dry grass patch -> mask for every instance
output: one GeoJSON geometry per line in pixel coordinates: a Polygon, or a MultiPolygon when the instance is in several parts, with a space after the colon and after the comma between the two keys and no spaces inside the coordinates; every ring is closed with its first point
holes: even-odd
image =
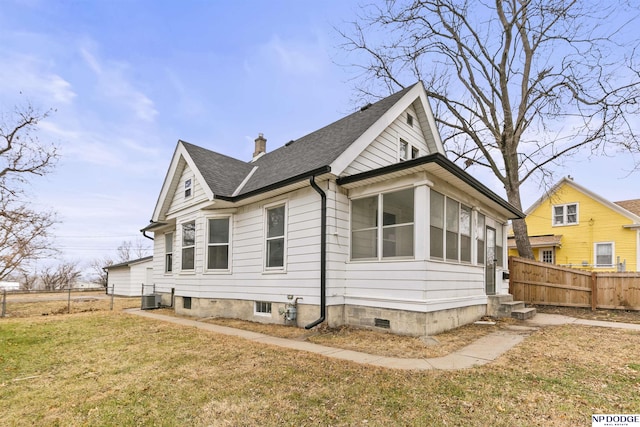
{"type": "Polygon", "coordinates": [[[362,365],[298,351],[284,349],[189,327],[112,312],[94,312],[69,315],[0,320],[0,398],[3,424],[15,426],[154,425],[168,426],[287,425],[312,426],[417,426],[434,425],[477,426],[564,426],[589,425],[592,413],[635,413],[640,407],[640,333],[572,325],[542,329],[491,364],[463,371],[398,371],[362,365]]]}
{"type": "Polygon", "coordinates": [[[218,318],[204,319],[205,322],[266,334],[283,338],[302,340],[331,347],[363,352],[380,356],[410,358],[430,358],[443,356],[455,351],[492,332],[499,330],[516,322],[514,319],[500,319],[495,325],[477,324],[466,325],[444,333],[434,336],[435,342],[419,337],[401,336],[386,332],[349,327],[331,328],[322,326],[311,331],[296,327],[273,324],[264,324],[236,319],[218,318]]]}
{"type": "MultiPolygon", "coordinates": [[[[101,311],[109,311],[112,307],[112,300],[110,295],[106,295],[103,291],[92,291],[90,292],[71,292],[71,300],[69,305],[69,296],[67,292],[45,293],[17,293],[7,294],[6,312],[5,317],[10,318],[21,318],[37,316],[47,316],[54,315],[69,314],[69,309],[72,314],[77,313],[101,311]]],[[[133,308],[140,307],[140,297],[134,298],[120,297],[114,296],[113,301],[113,311],[120,311],[127,308],[133,308]]]]}

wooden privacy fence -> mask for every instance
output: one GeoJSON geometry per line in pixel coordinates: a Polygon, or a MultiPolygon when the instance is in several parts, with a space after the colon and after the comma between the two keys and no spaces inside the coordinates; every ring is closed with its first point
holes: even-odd
{"type": "Polygon", "coordinates": [[[582,307],[613,309],[640,310],[640,272],[588,272],[554,265],[516,257],[509,257],[510,292],[516,300],[524,301],[531,304],[582,307]]]}

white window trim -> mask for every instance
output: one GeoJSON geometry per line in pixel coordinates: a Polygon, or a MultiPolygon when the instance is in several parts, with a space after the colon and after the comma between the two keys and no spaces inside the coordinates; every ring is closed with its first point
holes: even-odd
{"type": "Polygon", "coordinates": [[[287,269],[286,270],[288,259],[287,260],[288,246],[288,227],[289,223],[288,210],[288,201],[279,201],[273,203],[267,204],[263,206],[263,257],[262,255],[263,274],[276,273],[286,273],[287,269]],[[283,266],[279,267],[267,267],[267,256],[268,252],[267,245],[268,237],[267,239],[268,229],[268,210],[279,207],[284,205],[284,218],[285,222],[284,227],[283,262],[283,266]]]}
{"type": "Polygon", "coordinates": [[[400,137],[398,139],[398,161],[405,161],[410,159],[411,148],[411,144],[406,140],[400,137]],[[403,144],[406,144],[406,147],[403,151],[403,144]]]}
{"type": "Polygon", "coordinates": [[[227,214],[229,215],[211,215],[205,217],[206,225],[206,232],[204,240],[206,251],[205,249],[204,269],[206,274],[227,274],[231,273],[233,248],[232,244],[233,240],[233,215],[227,214]],[[228,217],[229,235],[229,241],[227,242],[228,250],[228,265],[226,269],[208,269],[208,252],[210,246],[222,246],[222,244],[210,244],[209,239],[209,220],[218,219],[223,219],[228,217]]]}
{"type": "Polygon", "coordinates": [[[185,200],[190,199],[194,197],[195,184],[195,180],[193,176],[188,176],[190,177],[185,177],[185,178],[182,183],[182,194],[185,200]],[[185,194],[187,189],[191,190],[189,195],[188,196],[185,194]],[[188,181],[189,183],[190,181],[189,187],[186,186],[188,181]]]}
{"type": "Polygon", "coordinates": [[[615,243],[616,242],[610,241],[608,242],[594,242],[593,251],[593,268],[616,268],[615,243]],[[611,245],[612,250],[611,261],[611,265],[597,265],[597,249],[598,245],[611,245]]]}
{"type": "Polygon", "coordinates": [[[416,246],[417,242],[416,229],[416,216],[417,216],[415,199],[416,201],[415,187],[404,186],[350,199],[349,208],[349,262],[357,263],[368,262],[385,262],[412,261],[416,259],[416,246]],[[365,230],[376,229],[377,243],[376,251],[377,257],[352,259],[353,230],[352,226],[353,202],[355,200],[372,197],[377,197],[377,226],[359,230],[360,231],[365,230]],[[409,223],[396,224],[389,226],[383,226],[383,213],[384,215],[383,198],[384,194],[393,193],[409,189],[413,189],[414,207],[414,215],[413,222],[409,223]],[[412,226],[414,235],[413,238],[413,256],[405,256],[383,257],[383,247],[384,243],[383,238],[383,230],[391,228],[410,225],[412,226]]]}
{"type": "Polygon", "coordinates": [[[196,269],[197,257],[197,221],[194,219],[190,219],[184,221],[180,223],[180,261],[179,265],[181,274],[194,274],[196,269]],[[193,247],[194,251],[194,269],[183,269],[183,250],[186,248],[190,248],[193,247]],[[192,222],[194,223],[194,246],[184,246],[184,225],[192,222]]]}
{"type": "Polygon", "coordinates": [[[254,313],[253,313],[255,316],[272,317],[273,309],[273,305],[271,302],[267,301],[254,301],[253,308],[254,313]],[[264,312],[259,312],[257,309],[258,303],[262,303],[269,304],[271,312],[268,313],[264,312]]]}
{"type": "Polygon", "coordinates": [[[552,205],[551,212],[551,221],[552,227],[573,226],[579,224],[579,202],[573,202],[569,203],[554,205],[552,205]],[[576,205],[576,222],[568,223],[567,220],[568,214],[568,210],[567,206],[576,205]],[[555,223],[555,208],[562,207],[563,209],[563,222],[558,224],[555,223]]]}
{"type": "Polygon", "coordinates": [[[164,234],[164,275],[172,275],[174,271],[174,267],[175,239],[175,234],[173,231],[164,234]],[[167,251],[167,247],[166,243],[168,235],[171,235],[172,248],[170,252],[167,251]],[[167,255],[171,254],[172,261],[171,264],[171,269],[170,271],[166,268],[168,267],[167,260],[167,255]]]}
{"type": "Polygon", "coordinates": [[[554,247],[541,247],[537,250],[539,251],[539,261],[541,262],[545,262],[544,260],[543,253],[548,251],[551,252],[552,259],[550,264],[555,264],[555,252],[554,247]]]}

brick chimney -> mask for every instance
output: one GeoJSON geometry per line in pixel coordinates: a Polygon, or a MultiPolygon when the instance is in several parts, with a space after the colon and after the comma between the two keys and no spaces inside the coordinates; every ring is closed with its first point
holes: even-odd
{"type": "Polygon", "coordinates": [[[266,140],[261,132],[258,136],[255,140],[255,150],[253,154],[254,159],[261,154],[266,153],[266,140]]]}

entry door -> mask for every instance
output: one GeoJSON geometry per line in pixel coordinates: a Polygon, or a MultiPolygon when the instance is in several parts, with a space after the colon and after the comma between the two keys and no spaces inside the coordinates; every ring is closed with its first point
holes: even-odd
{"type": "Polygon", "coordinates": [[[487,244],[486,251],[485,286],[487,295],[495,295],[496,291],[496,265],[497,261],[496,256],[496,229],[486,226],[486,240],[487,244]]]}

